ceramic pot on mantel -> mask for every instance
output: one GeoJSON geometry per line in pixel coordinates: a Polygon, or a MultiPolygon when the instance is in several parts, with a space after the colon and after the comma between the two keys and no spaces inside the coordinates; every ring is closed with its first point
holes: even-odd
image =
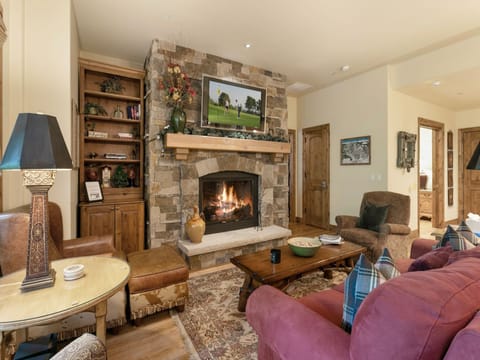
{"type": "Polygon", "coordinates": [[[185,225],[185,229],[188,236],[190,240],[194,243],[200,243],[205,232],[205,222],[199,214],[199,210],[197,206],[194,206],[194,212],[193,216],[189,218],[185,225]]]}
{"type": "Polygon", "coordinates": [[[178,107],[174,107],[172,110],[170,121],[170,125],[171,125],[175,133],[184,133],[185,126],[186,122],[186,114],[184,110],[182,108],[178,107]]]}

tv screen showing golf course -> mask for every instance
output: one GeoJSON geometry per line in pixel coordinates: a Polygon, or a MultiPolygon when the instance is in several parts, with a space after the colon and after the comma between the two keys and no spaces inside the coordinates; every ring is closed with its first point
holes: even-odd
{"type": "Polygon", "coordinates": [[[240,131],[264,131],[265,108],[266,90],[248,85],[230,82],[226,80],[203,76],[202,92],[203,96],[202,101],[202,126],[240,131]]]}

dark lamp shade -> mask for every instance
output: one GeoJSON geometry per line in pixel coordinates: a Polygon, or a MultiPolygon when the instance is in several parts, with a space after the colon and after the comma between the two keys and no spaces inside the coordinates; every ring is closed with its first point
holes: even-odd
{"type": "Polygon", "coordinates": [[[474,170],[480,170],[480,142],[479,142],[472,156],[472,157],[467,165],[467,169],[474,170]]]}
{"type": "Polygon", "coordinates": [[[15,125],[0,166],[0,170],[27,169],[72,169],[72,161],[64,140],[56,118],[50,115],[34,113],[20,113],[17,118],[15,125]]]}

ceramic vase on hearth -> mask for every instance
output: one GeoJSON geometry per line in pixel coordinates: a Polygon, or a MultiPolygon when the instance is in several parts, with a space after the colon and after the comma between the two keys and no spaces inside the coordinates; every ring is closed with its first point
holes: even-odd
{"type": "Polygon", "coordinates": [[[184,133],[184,130],[186,122],[186,114],[181,107],[174,107],[171,114],[170,123],[175,133],[184,133]]]}
{"type": "Polygon", "coordinates": [[[194,213],[186,223],[185,228],[187,234],[190,240],[194,243],[200,243],[205,232],[205,222],[200,215],[198,207],[194,205],[194,213]]]}

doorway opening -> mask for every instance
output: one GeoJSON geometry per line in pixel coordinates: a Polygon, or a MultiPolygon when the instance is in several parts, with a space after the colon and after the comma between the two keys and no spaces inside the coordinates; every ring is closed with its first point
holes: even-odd
{"type": "Polygon", "coordinates": [[[433,228],[443,228],[444,224],[444,196],[445,192],[444,179],[444,124],[427,119],[419,118],[418,123],[419,144],[418,159],[418,222],[419,236],[430,237],[433,228]]]}

